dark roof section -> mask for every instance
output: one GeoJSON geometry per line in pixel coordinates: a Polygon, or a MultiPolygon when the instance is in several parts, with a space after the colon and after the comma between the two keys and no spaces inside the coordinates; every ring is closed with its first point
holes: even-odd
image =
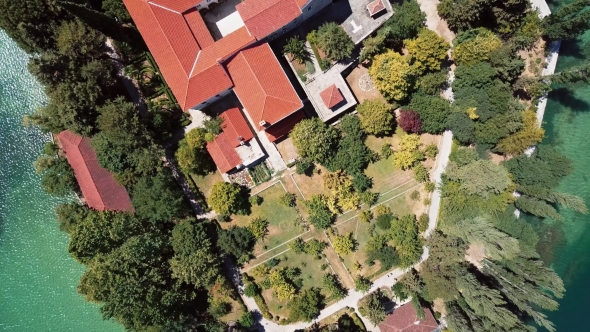
{"type": "Polygon", "coordinates": [[[384,321],[378,325],[381,332],[431,332],[437,329],[438,325],[430,310],[426,308],[421,308],[424,310],[425,318],[421,320],[418,318],[415,310],[411,303],[407,303],[393,310],[393,313],[389,314],[384,321]]]}

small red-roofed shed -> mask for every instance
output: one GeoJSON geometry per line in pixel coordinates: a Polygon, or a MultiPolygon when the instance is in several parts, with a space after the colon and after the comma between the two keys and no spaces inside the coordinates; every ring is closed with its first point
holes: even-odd
{"type": "Polygon", "coordinates": [[[117,183],[111,173],[107,170],[99,165],[96,154],[90,144],[90,139],[82,137],[70,131],[64,131],[57,135],[58,140],[74,173],[85,200],[89,207],[101,211],[133,211],[133,207],[130,199],[125,187],[117,183]]]}
{"type": "Polygon", "coordinates": [[[207,143],[207,149],[217,167],[221,173],[226,173],[232,170],[238,166],[242,163],[242,161],[229,139],[227,134],[223,131],[221,134],[217,135],[214,141],[207,143]]]}
{"type": "Polygon", "coordinates": [[[327,108],[331,109],[333,108],[340,103],[344,101],[344,98],[342,94],[335,84],[333,84],[320,93],[320,96],[327,108]]]}
{"type": "Polygon", "coordinates": [[[367,8],[371,17],[382,11],[386,9],[383,3],[383,0],[374,0],[367,5],[367,8]]]}
{"type": "Polygon", "coordinates": [[[232,108],[222,113],[219,117],[223,119],[223,122],[221,126],[223,131],[226,135],[229,141],[234,148],[239,146],[243,142],[245,143],[251,140],[254,136],[244,117],[241,112],[238,108],[232,108]]]}
{"type": "Polygon", "coordinates": [[[383,322],[378,325],[381,332],[434,332],[438,327],[437,323],[429,309],[423,308],[425,316],[425,319],[419,319],[413,306],[408,303],[397,308],[390,314],[386,318],[383,322]]]}

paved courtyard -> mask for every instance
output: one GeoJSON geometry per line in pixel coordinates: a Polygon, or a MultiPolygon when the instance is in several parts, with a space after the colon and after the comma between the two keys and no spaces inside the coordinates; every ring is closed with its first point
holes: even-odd
{"type": "Polygon", "coordinates": [[[244,22],[239,14],[236,10],[235,6],[242,2],[240,0],[228,0],[217,4],[212,4],[210,8],[202,11],[202,15],[205,22],[214,39],[218,40],[244,26],[244,22]]]}

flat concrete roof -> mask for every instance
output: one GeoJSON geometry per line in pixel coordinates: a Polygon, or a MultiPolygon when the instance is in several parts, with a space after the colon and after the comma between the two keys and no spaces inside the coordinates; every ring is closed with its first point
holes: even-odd
{"type": "Polygon", "coordinates": [[[237,11],[216,22],[216,24],[222,36],[225,36],[235,31],[244,26],[244,22],[237,11]]]}
{"type": "Polygon", "coordinates": [[[366,6],[374,0],[348,0],[352,13],[343,21],[342,26],[357,45],[371,33],[377,29],[389,18],[393,15],[393,11],[391,4],[388,0],[382,1],[385,6],[385,10],[380,12],[375,15],[371,16],[366,6]]]}

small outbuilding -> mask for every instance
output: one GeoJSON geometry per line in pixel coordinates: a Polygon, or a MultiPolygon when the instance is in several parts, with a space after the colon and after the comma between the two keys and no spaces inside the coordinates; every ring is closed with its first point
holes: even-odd
{"type": "Polygon", "coordinates": [[[431,312],[428,308],[421,308],[424,312],[424,319],[419,319],[415,310],[411,303],[408,303],[394,309],[392,313],[388,315],[384,321],[378,325],[381,332],[428,332],[439,331],[439,327],[431,312]]]}

